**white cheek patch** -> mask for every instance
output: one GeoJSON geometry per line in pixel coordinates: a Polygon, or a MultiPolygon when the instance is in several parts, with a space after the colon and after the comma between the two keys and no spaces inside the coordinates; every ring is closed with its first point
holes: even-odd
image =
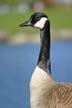
{"type": "Polygon", "coordinates": [[[47,20],[47,18],[43,17],[33,26],[41,29],[44,28],[45,23],[47,20]]]}

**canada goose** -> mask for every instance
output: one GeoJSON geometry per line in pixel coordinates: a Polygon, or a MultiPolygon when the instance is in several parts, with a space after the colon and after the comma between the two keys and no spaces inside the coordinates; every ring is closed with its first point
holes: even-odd
{"type": "Polygon", "coordinates": [[[20,27],[30,26],[35,27],[40,29],[40,36],[41,46],[38,62],[34,72],[33,71],[32,77],[30,83],[30,96],[31,108],[72,108],[72,83],[62,83],[54,81],[51,76],[50,61],[50,21],[48,17],[43,13],[39,13],[38,11],[38,13],[34,13],[30,18],[29,20],[21,24],[20,23],[20,27]]]}

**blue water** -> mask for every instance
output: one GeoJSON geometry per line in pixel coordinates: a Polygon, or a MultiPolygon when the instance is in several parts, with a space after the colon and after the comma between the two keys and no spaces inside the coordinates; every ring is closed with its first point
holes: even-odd
{"type": "MultiPolygon", "coordinates": [[[[39,52],[39,44],[26,44],[18,45],[4,44],[0,44],[0,108],[30,108],[29,97],[29,82],[33,71],[37,62],[37,60],[39,52]]],[[[51,61],[52,77],[57,81],[72,82],[72,41],[57,41],[59,42],[54,41],[51,45],[51,61]]]]}

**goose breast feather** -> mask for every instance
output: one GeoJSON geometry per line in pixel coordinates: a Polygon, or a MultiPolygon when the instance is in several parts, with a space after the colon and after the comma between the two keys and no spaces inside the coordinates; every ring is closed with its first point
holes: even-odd
{"type": "Polygon", "coordinates": [[[43,96],[42,95],[43,99],[42,99],[44,102],[44,105],[46,105],[42,108],[72,108],[72,84],[70,83],[55,83],[50,89],[46,90],[46,94],[45,92],[43,96]],[[45,99],[47,101],[44,101],[45,99]]]}

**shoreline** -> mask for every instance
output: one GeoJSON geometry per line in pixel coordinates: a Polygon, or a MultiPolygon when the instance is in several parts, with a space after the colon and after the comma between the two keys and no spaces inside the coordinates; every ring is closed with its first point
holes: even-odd
{"type": "MultiPolygon", "coordinates": [[[[0,43],[6,43],[6,42],[19,44],[24,43],[30,42],[35,43],[39,43],[40,39],[39,35],[40,37],[40,34],[38,33],[33,34],[35,33],[32,34],[27,33],[29,34],[26,33],[18,33],[12,36],[9,36],[9,34],[5,32],[0,32],[0,43]]],[[[72,29],[51,29],[51,39],[54,40],[72,40],[72,29]]]]}

